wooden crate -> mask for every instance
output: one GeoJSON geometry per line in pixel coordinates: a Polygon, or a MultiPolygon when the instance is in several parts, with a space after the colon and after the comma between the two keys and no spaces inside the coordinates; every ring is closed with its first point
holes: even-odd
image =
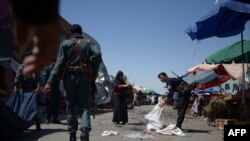
{"type": "Polygon", "coordinates": [[[233,95],[231,94],[227,95],[224,97],[225,102],[226,101],[229,101],[233,99],[233,95]]]}
{"type": "Polygon", "coordinates": [[[224,130],[224,125],[231,125],[235,124],[236,120],[234,119],[215,119],[215,123],[216,129],[220,130],[224,130]]]}
{"type": "Polygon", "coordinates": [[[236,120],[235,125],[250,125],[250,120],[246,120],[248,121],[237,121],[236,120]]]}

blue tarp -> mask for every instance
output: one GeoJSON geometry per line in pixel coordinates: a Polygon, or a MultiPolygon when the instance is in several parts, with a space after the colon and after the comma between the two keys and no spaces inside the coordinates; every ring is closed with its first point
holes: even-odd
{"type": "Polygon", "coordinates": [[[19,63],[12,58],[8,57],[9,58],[0,58],[0,65],[5,67],[6,68],[13,70],[15,72],[16,72],[19,66],[19,63]]]}
{"type": "Polygon", "coordinates": [[[29,93],[24,93],[13,95],[10,96],[5,102],[1,101],[0,102],[0,139],[7,140],[18,136],[22,134],[24,130],[27,130],[33,123],[33,119],[35,118],[37,111],[36,95],[31,92],[29,93]]]}
{"type": "Polygon", "coordinates": [[[6,100],[6,105],[9,107],[17,114],[23,119],[28,120],[26,121],[31,121],[33,120],[35,116],[37,111],[36,94],[35,94],[32,92],[27,92],[29,93],[24,93],[12,95],[6,100]]]}
{"type": "Polygon", "coordinates": [[[236,1],[232,1],[232,0],[222,4],[218,7],[210,12],[198,21],[197,21],[195,26],[191,26],[187,28],[186,33],[190,36],[192,40],[196,40],[194,39],[200,40],[208,38],[215,36],[220,37],[227,37],[236,35],[241,33],[245,28],[245,23],[250,20],[250,4],[243,3],[236,1]]]}
{"type": "Polygon", "coordinates": [[[211,88],[208,89],[200,90],[195,91],[195,94],[212,94],[218,92],[218,91],[211,88]]]}
{"type": "Polygon", "coordinates": [[[185,77],[182,79],[185,81],[189,84],[191,84],[195,83],[199,85],[205,84],[206,83],[211,82],[215,80],[219,79],[224,76],[220,75],[219,75],[214,72],[214,70],[205,70],[203,71],[199,71],[194,74],[192,73],[189,74],[185,77]]]}

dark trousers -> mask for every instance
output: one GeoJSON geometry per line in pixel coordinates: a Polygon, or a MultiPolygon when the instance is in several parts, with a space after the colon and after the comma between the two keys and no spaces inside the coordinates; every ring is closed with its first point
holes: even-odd
{"type": "Polygon", "coordinates": [[[79,110],[80,118],[81,118],[80,131],[87,136],[88,136],[89,133],[91,129],[90,109],[91,95],[91,87],[90,83],[86,81],[83,77],[81,73],[70,73],[72,74],[67,74],[64,79],[64,84],[66,100],[66,116],[67,120],[68,130],[71,133],[75,133],[78,129],[77,110],[78,109],[79,110]]]}
{"type": "Polygon", "coordinates": [[[50,119],[50,117],[53,117],[53,120],[57,120],[60,110],[60,91],[58,87],[54,87],[52,90],[52,94],[47,97],[46,108],[47,114],[47,118],[50,119]]]}
{"type": "Polygon", "coordinates": [[[189,100],[190,100],[191,92],[186,92],[188,93],[180,94],[179,97],[179,106],[178,113],[177,122],[176,126],[180,128],[182,128],[182,124],[184,120],[187,108],[188,108],[189,100]]]}

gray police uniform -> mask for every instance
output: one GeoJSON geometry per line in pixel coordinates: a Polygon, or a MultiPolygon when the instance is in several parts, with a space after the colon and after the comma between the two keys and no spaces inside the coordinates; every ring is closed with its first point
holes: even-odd
{"type": "MultiPolygon", "coordinates": [[[[58,120],[58,116],[60,111],[60,88],[59,90],[60,81],[59,77],[56,77],[52,83],[51,82],[52,88],[52,94],[47,97],[46,98],[46,103],[47,119],[50,123],[50,118],[53,117],[53,121],[51,122],[56,122],[54,121],[58,120]]],[[[54,65],[50,65],[50,66],[44,68],[41,72],[41,78],[40,76],[41,81],[41,85],[44,86],[46,83],[49,77],[54,65]]]]}
{"type": "Polygon", "coordinates": [[[102,61],[101,56],[101,52],[98,48],[94,43],[89,41],[89,43],[83,43],[89,39],[84,39],[83,36],[78,35],[74,35],[70,39],[66,40],[61,43],[60,48],[55,65],[47,82],[49,83],[53,82],[57,75],[59,75],[66,68],[65,74],[63,77],[63,82],[65,91],[66,101],[67,108],[66,109],[68,129],[70,133],[75,133],[78,129],[78,125],[76,111],[78,107],[81,119],[80,130],[84,134],[89,135],[90,129],[91,131],[90,114],[91,92],[91,85],[90,81],[87,81],[80,70],[77,68],[80,68],[80,63],[79,56],[76,50],[76,40],[80,40],[79,46],[81,51],[82,60],[88,64],[92,59],[94,70],[98,70],[100,62],[102,61]],[[75,69],[69,69],[73,67],[75,69]]]}

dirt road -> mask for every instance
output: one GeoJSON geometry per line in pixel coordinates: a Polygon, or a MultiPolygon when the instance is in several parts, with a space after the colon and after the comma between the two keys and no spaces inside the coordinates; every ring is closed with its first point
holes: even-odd
{"type": "MultiPolygon", "coordinates": [[[[221,141],[223,136],[223,131],[216,130],[215,127],[207,126],[205,119],[199,119],[187,116],[185,119],[183,126],[185,135],[184,137],[177,136],[163,135],[153,132],[152,134],[148,135],[141,133],[146,126],[139,123],[139,119],[143,119],[144,115],[148,113],[153,107],[152,105],[147,105],[143,106],[137,107],[129,111],[129,123],[125,125],[115,125],[112,121],[112,114],[113,114],[111,110],[102,110],[103,113],[98,114],[95,119],[92,119],[92,126],[93,128],[90,134],[90,141],[137,141],[146,140],[153,141],[151,140],[158,141],[217,141],[221,141]],[[105,130],[110,131],[116,131],[120,134],[113,136],[102,136],[102,134],[105,130]]],[[[15,139],[13,141],[69,141],[69,135],[67,132],[66,120],[62,114],[62,119],[63,125],[53,124],[42,124],[42,131],[35,131],[35,126],[32,126],[29,130],[24,132],[22,136],[15,139]]],[[[165,107],[163,113],[164,118],[164,122],[168,125],[171,123],[175,123],[177,115],[175,111],[170,107],[165,107]]],[[[78,140],[80,140],[79,137],[80,132],[77,132],[78,140]]]]}

